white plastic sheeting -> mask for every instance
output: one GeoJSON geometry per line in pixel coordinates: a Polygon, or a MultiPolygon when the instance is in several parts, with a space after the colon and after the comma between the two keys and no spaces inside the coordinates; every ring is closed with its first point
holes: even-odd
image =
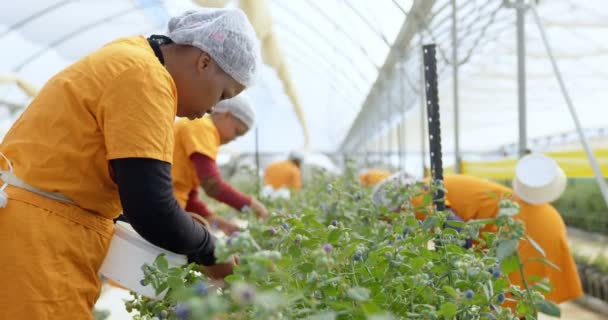
{"type": "MultiPolygon", "coordinates": [[[[302,102],[311,135],[311,148],[318,150],[335,150],[340,146],[366,98],[389,49],[404,21],[416,15],[406,15],[414,1],[402,0],[358,1],[352,0],[269,0],[275,29],[302,102]]],[[[73,61],[116,37],[163,32],[168,17],[197,6],[190,0],[24,0],[5,5],[0,13],[0,38],[6,49],[0,52],[0,72],[15,72],[37,85],[42,85],[52,75],[73,61]]],[[[461,149],[466,153],[492,150],[517,140],[517,96],[514,9],[501,8],[479,42],[474,41],[495,9],[500,7],[502,0],[457,0],[459,7],[471,6],[473,13],[461,12],[458,21],[461,31],[474,36],[462,35],[463,42],[459,48],[461,60],[470,53],[470,59],[460,67],[461,149]]],[[[540,0],[538,8],[584,127],[606,126],[608,93],[605,89],[608,79],[608,6],[604,0],[540,0]]],[[[380,97],[365,109],[359,117],[377,116],[378,127],[359,127],[361,139],[353,149],[397,150],[396,139],[381,139],[387,129],[400,123],[405,106],[412,108],[406,113],[404,144],[412,166],[419,166],[413,155],[421,155],[420,135],[419,98],[413,89],[400,101],[398,90],[406,86],[419,87],[418,71],[419,35],[409,46],[409,60],[398,66],[407,72],[409,84],[393,84],[392,106],[387,108],[385,98],[380,97]]],[[[533,20],[528,17],[526,25],[528,82],[528,131],[530,138],[572,131],[573,125],[552,72],[533,20]]],[[[254,98],[259,121],[258,138],[260,150],[265,152],[288,151],[303,144],[300,127],[274,70],[265,67],[260,81],[249,94],[254,98]]],[[[453,110],[450,69],[440,55],[440,102],[442,110],[444,151],[448,165],[453,150],[453,110]]],[[[425,42],[436,41],[448,59],[451,53],[450,33],[450,0],[437,0],[431,11],[438,14],[429,26],[419,26],[425,42]]],[[[14,85],[1,85],[0,100],[26,105],[28,98],[14,85]]],[[[250,151],[255,150],[255,129],[228,147],[233,150],[250,151]]],[[[0,136],[9,128],[18,113],[11,114],[5,105],[0,104],[0,136]]],[[[229,5],[237,6],[236,0],[229,5]]]]}
{"type": "MultiPolygon", "coordinates": [[[[497,15],[498,26],[489,32],[476,48],[467,62],[460,67],[460,108],[461,148],[465,158],[473,159],[481,152],[498,149],[503,145],[517,142],[518,136],[517,72],[515,22],[515,9],[501,8],[497,15]]],[[[606,127],[608,92],[605,88],[608,83],[608,3],[601,0],[574,1],[566,0],[541,1],[537,8],[547,32],[567,86],[582,123],[585,128],[606,127]]],[[[541,40],[537,26],[529,12],[526,18],[527,115],[528,139],[574,131],[574,126],[541,40]]],[[[451,68],[439,54],[439,85],[444,157],[444,164],[453,164],[454,139],[453,128],[454,122],[451,68]]],[[[373,139],[363,140],[353,149],[377,151],[398,151],[396,132],[400,116],[398,112],[383,117],[386,121],[379,121],[378,126],[362,129],[363,135],[373,139]],[[380,123],[392,124],[392,134],[387,134],[388,128],[380,123]]],[[[412,107],[406,112],[404,146],[409,170],[421,168],[421,157],[420,98],[413,99],[409,96],[409,100],[414,102],[403,107],[412,107]]],[[[418,90],[420,63],[419,59],[414,58],[404,66],[411,72],[409,77],[418,90]]],[[[450,58],[449,28],[447,40],[438,43],[439,47],[450,58]]],[[[381,111],[389,102],[385,97],[369,107],[381,111]]],[[[409,49],[412,55],[420,55],[421,49],[417,38],[409,49]]],[[[433,38],[425,31],[423,35],[425,43],[432,42],[433,38]]],[[[435,11],[450,0],[436,2],[435,11]]],[[[396,157],[391,162],[398,163],[396,157]]]]}
{"type": "MultiPolygon", "coordinates": [[[[381,64],[389,47],[380,37],[380,33],[390,44],[405,17],[397,5],[407,9],[411,0],[347,1],[299,0],[295,1],[269,0],[276,31],[300,98],[311,134],[311,148],[319,150],[333,150],[339,143],[354,117],[371,83],[376,77],[376,66],[381,64]]],[[[163,32],[169,17],[198,6],[191,0],[24,0],[5,5],[0,13],[0,39],[8,50],[0,51],[0,72],[16,72],[40,87],[54,74],[75,60],[116,37],[163,32]]],[[[264,70],[262,78],[249,95],[257,97],[256,108],[258,115],[260,150],[268,152],[300,148],[303,144],[301,127],[294,116],[291,104],[273,70],[264,70]]],[[[0,86],[0,99],[27,105],[27,100],[15,86],[0,86]]],[[[251,151],[255,149],[253,129],[247,136],[231,145],[234,150],[251,151]]],[[[11,114],[0,104],[0,135],[1,137],[19,113],[11,114]]],[[[238,6],[237,1],[229,1],[227,5],[238,6]]]]}

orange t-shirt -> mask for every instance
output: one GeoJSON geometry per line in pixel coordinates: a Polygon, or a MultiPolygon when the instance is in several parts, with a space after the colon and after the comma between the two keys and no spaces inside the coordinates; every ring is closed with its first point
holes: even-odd
{"type": "Polygon", "coordinates": [[[275,189],[279,189],[285,187],[296,190],[301,190],[301,174],[300,170],[293,162],[288,160],[278,162],[272,163],[267,167],[265,171],[264,178],[266,184],[271,186],[275,189]]]}
{"type": "Polygon", "coordinates": [[[391,174],[389,171],[381,169],[371,169],[364,172],[360,175],[359,176],[359,180],[362,185],[369,186],[374,186],[385,179],[389,177],[391,174]]]}
{"type": "Polygon", "coordinates": [[[220,137],[216,127],[210,117],[206,116],[192,121],[185,119],[178,120],[174,125],[175,139],[175,145],[172,170],[174,193],[176,198],[182,207],[186,206],[189,194],[192,190],[199,187],[201,183],[194,165],[190,159],[190,156],[195,153],[200,153],[214,160],[216,160],[220,144],[220,137]]]}
{"type": "MultiPolygon", "coordinates": [[[[171,163],[173,152],[173,123],[176,115],[177,95],[175,84],[171,76],[157,58],[144,37],[130,37],[116,40],[71,65],[50,79],[5,136],[0,149],[13,163],[15,174],[26,183],[48,192],[58,192],[74,201],[79,207],[111,219],[116,217],[122,211],[117,186],[111,178],[108,160],[133,157],[156,159],[171,163]]],[[[0,161],[5,170],[7,165],[0,161]]]]}

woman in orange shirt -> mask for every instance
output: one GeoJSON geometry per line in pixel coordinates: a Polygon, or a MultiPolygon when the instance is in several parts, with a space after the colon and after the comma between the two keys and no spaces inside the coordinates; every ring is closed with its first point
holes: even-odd
{"type": "Polygon", "coordinates": [[[304,156],[298,152],[292,152],[287,160],[271,163],[265,170],[264,176],[265,184],[271,186],[275,191],[284,187],[292,190],[299,191],[302,187],[301,172],[300,167],[304,156]]]}
{"type": "MultiPolygon", "coordinates": [[[[534,205],[527,203],[513,193],[511,189],[497,183],[488,180],[466,175],[445,175],[444,180],[446,206],[454,212],[456,216],[465,221],[480,219],[493,218],[497,216],[499,209],[498,205],[500,197],[506,194],[513,195],[512,200],[520,204],[520,213],[513,217],[523,222],[526,229],[526,234],[538,243],[544,251],[547,259],[561,269],[557,270],[540,262],[532,260],[544,257],[527,241],[519,241],[518,251],[524,264],[524,273],[527,279],[534,275],[548,278],[554,288],[545,297],[556,303],[561,303],[582,296],[583,292],[575,263],[569,249],[565,225],[559,213],[549,204],[534,205]]],[[[522,287],[523,283],[519,273],[511,273],[510,278],[512,282],[522,287]]],[[[414,207],[420,206],[422,202],[421,196],[412,200],[414,207]]],[[[482,231],[496,231],[496,225],[488,225],[482,231]]],[[[424,219],[423,214],[417,214],[419,219],[424,219]]]]}
{"type": "Polygon", "coordinates": [[[214,224],[226,234],[230,234],[240,229],[238,226],[210,212],[207,207],[198,197],[198,190],[201,186],[207,195],[240,211],[247,207],[252,208],[259,218],[265,218],[268,214],[266,207],[256,199],[241,193],[233,188],[221,178],[216,162],[216,158],[220,145],[226,144],[243,135],[253,126],[254,114],[248,100],[241,95],[231,99],[222,101],[214,108],[211,116],[191,121],[185,120],[178,120],[175,125],[175,148],[172,172],[175,196],[179,203],[186,211],[195,213],[206,218],[210,223],[214,224]]]}
{"type": "Polygon", "coordinates": [[[0,160],[0,245],[0,302],[0,319],[92,319],[92,310],[100,290],[99,270],[108,249],[113,232],[113,220],[122,210],[134,229],[150,242],[165,249],[188,256],[189,260],[207,266],[208,275],[219,278],[231,273],[234,262],[216,263],[212,236],[181,209],[173,194],[171,172],[174,144],[173,124],[176,117],[200,118],[221,100],[235,96],[252,83],[259,58],[258,43],[252,27],[242,11],[235,9],[204,9],[170,19],[167,36],[133,37],[116,40],[74,63],[51,78],[6,135],[0,146],[0,152],[8,162],[0,160]]]}

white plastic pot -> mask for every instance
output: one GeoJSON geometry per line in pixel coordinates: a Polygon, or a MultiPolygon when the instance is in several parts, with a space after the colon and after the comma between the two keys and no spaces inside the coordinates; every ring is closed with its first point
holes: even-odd
{"type": "Polygon", "coordinates": [[[516,195],[529,204],[543,204],[552,202],[556,200],[562,195],[566,188],[567,184],[567,178],[564,172],[559,166],[555,160],[543,154],[537,153],[533,153],[523,157],[518,161],[513,182],[513,188],[516,195]]]}
{"type": "Polygon", "coordinates": [[[111,241],[108,253],[100,269],[99,273],[105,277],[110,279],[122,286],[128,289],[150,298],[157,299],[164,297],[165,292],[156,296],[155,291],[151,285],[143,286],[140,281],[144,279],[144,274],[141,267],[145,264],[152,265],[159,254],[164,253],[169,263],[169,267],[177,267],[187,264],[187,257],[165,250],[154,245],[144,239],[132,228],[130,224],[118,221],[115,226],[115,231],[111,241]]]}

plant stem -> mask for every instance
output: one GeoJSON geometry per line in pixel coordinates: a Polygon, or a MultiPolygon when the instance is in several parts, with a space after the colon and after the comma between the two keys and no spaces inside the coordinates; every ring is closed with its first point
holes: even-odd
{"type": "Polygon", "coordinates": [[[526,292],[534,311],[534,314],[538,313],[537,312],[535,304],[534,305],[533,300],[529,286],[524,273],[523,266],[520,256],[518,252],[515,252],[515,254],[521,278],[522,278],[522,282],[526,291],[526,292]]]}

